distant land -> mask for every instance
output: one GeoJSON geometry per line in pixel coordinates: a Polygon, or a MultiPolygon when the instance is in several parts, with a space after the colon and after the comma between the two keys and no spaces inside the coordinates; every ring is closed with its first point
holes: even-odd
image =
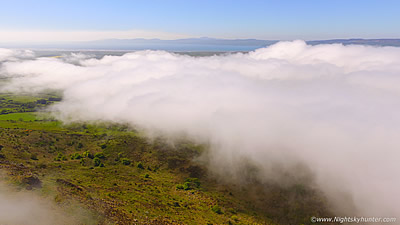
{"type": "MultiPolygon", "coordinates": [[[[63,42],[41,43],[26,43],[22,44],[14,43],[0,43],[0,47],[7,48],[17,48],[63,50],[103,50],[107,51],[112,50],[128,51],[137,50],[144,50],[148,49],[153,50],[162,50],[180,52],[216,52],[239,51],[250,51],[276,43],[280,40],[237,39],[222,39],[203,37],[201,38],[192,38],[171,40],[151,39],[112,39],[81,42],[63,42]]],[[[332,39],[330,40],[316,40],[306,41],[309,45],[329,44],[358,45],[387,46],[400,46],[400,39],[332,39]]]]}

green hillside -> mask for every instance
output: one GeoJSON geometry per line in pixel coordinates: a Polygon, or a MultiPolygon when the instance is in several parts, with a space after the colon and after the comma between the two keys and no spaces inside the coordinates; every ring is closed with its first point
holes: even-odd
{"type": "Polygon", "coordinates": [[[37,111],[59,100],[48,95],[36,97],[0,95],[0,111],[5,110],[0,116],[0,168],[6,175],[6,180],[17,190],[23,188],[53,200],[63,210],[76,205],[87,210],[89,220],[81,221],[81,224],[310,224],[310,216],[330,215],[323,197],[315,190],[311,190],[300,184],[284,188],[271,184],[260,183],[256,180],[249,181],[245,184],[236,184],[223,182],[196,159],[208,149],[204,146],[200,146],[185,140],[176,141],[173,145],[163,138],[149,139],[139,132],[127,126],[107,123],[87,124],[64,124],[51,118],[50,114],[37,111]]]}

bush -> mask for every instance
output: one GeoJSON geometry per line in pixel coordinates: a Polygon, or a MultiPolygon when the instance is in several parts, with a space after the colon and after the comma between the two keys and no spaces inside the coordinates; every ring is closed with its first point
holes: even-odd
{"type": "Polygon", "coordinates": [[[96,167],[101,165],[101,160],[99,158],[95,157],[93,160],[95,168],[96,167]]]}
{"type": "Polygon", "coordinates": [[[94,157],[96,157],[100,159],[104,159],[105,157],[103,152],[99,152],[95,154],[94,157]]]}
{"type": "Polygon", "coordinates": [[[180,190],[184,189],[184,186],[182,184],[178,184],[177,186],[176,184],[176,188],[177,190],[180,189],[180,190]]]}
{"type": "Polygon", "coordinates": [[[142,169],[144,169],[144,167],[142,163],[140,162],[138,162],[137,167],[137,168],[142,169]]]}
{"type": "Polygon", "coordinates": [[[218,214],[222,214],[223,213],[221,209],[218,205],[214,205],[211,209],[212,211],[218,214]]]}
{"type": "Polygon", "coordinates": [[[57,161],[66,161],[67,159],[62,153],[58,153],[57,158],[56,156],[54,160],[57,161]]]}
{"type": "Polygon", "coordinates": [[[100,144],[101,149],[104,149],[108,146],[106,144],[102,144],[101,146],[100,144]]]}
{"type": "Polygon", "coordinates": [[[131,161],[127,158],[122,158],[121,161],[123,165],[130,165],[131,163],[131,161]]]}
{"type": "Polygon", "coordinates": [[[86,151],[84,152],[83,153],[83,157],[89,158],[92,159],[94,158],[94,156],[91,152],[87,151],[86,151]]]}
{"type": "Polygon", "coordinates": [[[187,178],[185,181],[191,184],[191,186],[196,186],[194,187],[199,188],[201,183],[200,182],[198,178],[187,178]]]}
{"type": "Polygon", "coordinates": [[[83,158],[82,157],[82,155],[78,153],[75,153],[71,155],[71,159],[74,160],[83,158]]]}
{"type": "Polygon", "coordinates": [[[230,217],[232,218],[231,219],[236,222],[239,220],[238,216],[234,215],[230,217]]]}
{"type": "Polygon", "coordinates": [[[151,176],[149,174],[144,174],[146,175],[143,177],[148,178],[151,176]]]}
{"type": "Polygon", "coordinates": [[[188,190],[192,189],[192,186],[190,182],[185,182],[183,186],[184,190],[188,190]]]}

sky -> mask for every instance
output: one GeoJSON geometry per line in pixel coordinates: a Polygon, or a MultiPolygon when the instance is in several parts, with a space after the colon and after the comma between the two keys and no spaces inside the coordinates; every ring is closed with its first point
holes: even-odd
{"type": "Polygon", "coordinates": [[[253,38],[271,40],[285,40],[302,39],[307,40],[341,38],[400,38],[400,15],[397,11],[400,7],[400,1],[388,0],[305,0],[301,1],[287,0],[235,0],[204,0],[200,1],[180,0],[154,0],[150,1],[118,0],[109,1],[103,0],[70,0],[66,1],[42,0],[1,0],[0,19],[0,42],[31,41],[81,41],[114,38],[150,38],[171,39],[193,37],[237,38],[253,38]]]}

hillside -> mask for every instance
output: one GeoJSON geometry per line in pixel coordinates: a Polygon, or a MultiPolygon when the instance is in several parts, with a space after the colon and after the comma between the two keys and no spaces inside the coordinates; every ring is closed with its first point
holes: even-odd
{"type": "Polygon", "coordinates": [[[284,187],[271,184],[261,183],[255,179],[248,179],[244,184],[236,184],[222,181],[204,166],[199,157],[207,152],[207,147],[194,144],[184,139],[173,143],[162,137],[150,139],[140,132],[131,127],[119,124],[104,123],[88,124],[64,124],[51,118],[49,114],[41,111],[49,105],[61,100],[55,94],[42,94],[38,96],[18,96],[7,94],[0,94],[0,170],[6,175],[2,178],[16,191],[24,189],[43,197],[52,199],[61,210],[71,214],[70,208],[82,207],[88,216],[78,224],[310,224],[310,216],[330,216],[324,197],[316,190],[311,190],[300,184],[284,187]]]}

